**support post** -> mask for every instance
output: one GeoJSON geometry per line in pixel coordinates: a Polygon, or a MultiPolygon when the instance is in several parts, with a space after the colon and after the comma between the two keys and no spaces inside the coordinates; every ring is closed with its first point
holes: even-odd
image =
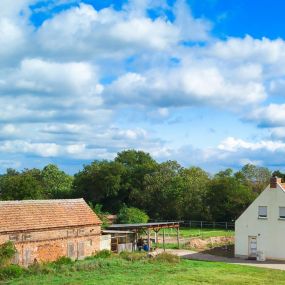
{"type": "Polygon", "coordinates": [[[150,252],[150,230],[148,229],[147,231],[148,243],[147,242],[148,246],[148,252],[150,252]]]}
{"type": "Polygon", "coordinates": [[[163,248],[165,252],[165,230],[163,227],[163,248]]]}
{"type": "Polygon", "coordinates": [[[180,247],[179,234],[179,226],[177,229],[177,238],[178,250],[180,247]]]}

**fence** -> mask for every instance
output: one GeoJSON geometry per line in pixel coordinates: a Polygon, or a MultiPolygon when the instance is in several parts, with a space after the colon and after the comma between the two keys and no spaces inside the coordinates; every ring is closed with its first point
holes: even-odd
{"type": "MultiPolygon", "coordinates": [[[[214,229],[220,229],[233,230],[235,229],[235,225],[234,222],[218,222],[200,221],[196,221],[190,220],[188,221],[179,221],[181,227],[192,228],[209,229],[213,228],[214,229]]],[[[168,220],[151,220],[148,222],[176,222],[178,221],[168,220]]]]}

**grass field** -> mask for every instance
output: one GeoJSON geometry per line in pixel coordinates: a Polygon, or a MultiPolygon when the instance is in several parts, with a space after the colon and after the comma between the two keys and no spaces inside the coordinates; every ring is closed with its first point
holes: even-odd
{"type": "MultiPolygon", "coordinates": [[[[222,236],[228,236],[226,237],[234,236],[234,231],[230,230],[218,229],[209,229],[205,228],[201,229],[199,228],[187,228],[181,227],[180,230],[180,236],[183,237],[200,237],[204,238],[222,236]]],[[[172,229],[166,229],[165,231],[166,235],[172,236],[176,236],[176,230],[172,229]]]]}
{"type": "Polygon", "coordinates": [[[97,285],[123,285],[127,284],[134,285],[171,285],[176,284],[180,285],[199,284],[253,284],[285,284],[285,272],[283,271],[258,268],[214,262],[208,262],[188,260],[182,260],[179,262],[170,263],[163,260],[153,260],[149,259],[129,260],[115,256],[115,257],[92,259],[76,262],[71,264],[63,265],[58,269],[54,270],[44,270],[44,274],[40,273],[28,275],[20,278],[8,281],[1,284],[27,284],[31,285],[35,284],[62,285],[97,285]]]}

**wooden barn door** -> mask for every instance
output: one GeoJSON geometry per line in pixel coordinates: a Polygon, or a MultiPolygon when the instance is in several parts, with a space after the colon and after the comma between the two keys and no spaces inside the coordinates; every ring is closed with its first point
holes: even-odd
{"type": "Polygon", "coordinates": [[[78,249],[77,258],[79,259],[83,259],[85,256],[85,245],[84,241],[79,241],[78,244],[78,249]]]}

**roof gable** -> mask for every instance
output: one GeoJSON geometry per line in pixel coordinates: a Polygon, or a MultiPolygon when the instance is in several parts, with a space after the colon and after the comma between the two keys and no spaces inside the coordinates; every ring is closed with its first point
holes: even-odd
{"type": "Polygon", "coordinates": [[[83,199],[64,199],[60,200],[34,200],[12,201],[0,201],[0,232],[4,232],[28,230],[47,229],[63,227],[79,226],[100,224],[102,223],[98,217],[86,203],[83,199]]]}

